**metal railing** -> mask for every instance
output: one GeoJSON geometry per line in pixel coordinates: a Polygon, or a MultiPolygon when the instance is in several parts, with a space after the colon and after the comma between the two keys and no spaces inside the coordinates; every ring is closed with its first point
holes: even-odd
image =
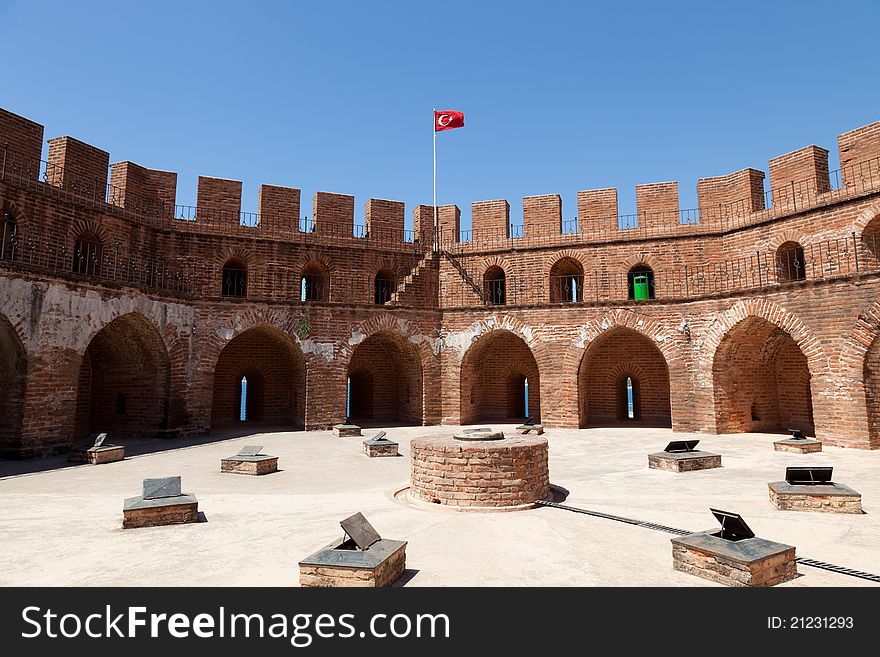
{"type": "MultiPolygon", "coordinates": [[[[595,303],[638,303],[653,301],[668,302],[743,291],[794,282],[821,280],[840,276],[880,272],[880,238],[875,234],[860,236],[853,235],[817,241],[804,247],[784,248],[777,251],[759,250],[749,255],[700,265],[685,265],[668,270],[654,270],[649,278],[648,300],[636,302],[633,277],[645,271],[615,272],[604,269],[587,270],[582,273],[553,276],[507,273],[503,283],[503,298],[497,293],[474,288],[465,282],[464,275],[456,285],[447,285],[440,294],[440,306],[446,308],[493,305],[518,306],[544,304],[595,303]]],[[[472,280],[478,279],[478,274],[460,259],[450,256],[460,271],[464,271],[472,280]]]]}

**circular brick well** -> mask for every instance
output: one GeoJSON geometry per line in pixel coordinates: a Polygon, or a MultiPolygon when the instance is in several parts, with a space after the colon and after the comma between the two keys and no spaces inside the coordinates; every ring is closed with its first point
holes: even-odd
{"type": "Polygon", "coordinates": [[[457,440],[452,437],[439,437],[415,439],[411,442],[411,486],[408,495],[418,501],[441,505],[461,510],[513,510],[533,507],[535,501],[551,499],[548,465],[548,441],[540,436],[517,436],[496,440],[457,440]]]}

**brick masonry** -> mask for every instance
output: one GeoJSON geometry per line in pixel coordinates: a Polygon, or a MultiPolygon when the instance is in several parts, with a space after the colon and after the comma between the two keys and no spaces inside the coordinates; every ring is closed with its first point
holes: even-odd
{"type": "Polygon", "coordinates": [[[193,523],[198,522],[198,502],[180,504],[171,504],[144,508],[123,510],[123,528],[127,529],[193,523]]]}
{"type": "Polygon", "coordinates": [[[721,456],[704,452],[696,451],[685,456],[681,454],[673,454],[662,452],[648,455],[648,460],[649,468],[677,472],[684,472],[717,468],[721,466],[721,456]]]}
{"type": "Polygon", "coordinates": [[[221,472],[226,473],[259,476],[272,473],[277,472],[278,468],[278,457],[263,457],[256,459],[241,459],[234,457],[221,459],[221,472]]]}
{"type": "MultiPolygon", "coordinates": [[[[42,126],[0,110],[0,137],[13,154],[0,174],[0,204],[7,232],[14,228],[22,240],[2,245],[0,264],[0,454],[23,457],[65,452],[94,430],[123,436],[190,435],[238,422],[242,377],[249,373],[249,423],[326,429],[344,420],[348,380],[353,379],[356,411],[372,422],[416,424],[523,421],[527,380],[529,414],[548,428],[651,424],[685,432],[802,431],[831,445],[880,449],[880,261],[872,247],[880,233],[880,176],[871,177],[880,151],[880,123],[841,134],[844,188],[827,192],[827,152],[814,146],[775,158],[770,170],[771,204],[764,208],[763,172],[752,168],[700,179],[699,194],[703,218],[724,217],[723,225],[681,225],[675,182],[639,186],[638,210],[649,218],[637,231],[618,227],[616,189],[597,189],[578,192],[578,234],[561,235],[561,199],[553,193],[524,199],[525,237],[509,240],[509,202],[481,201],[473,204],[474,237],[483,232],[492,239],[460,242],[460,209],[452,204],[438,209],[443,255],[424,254],[433,224],[433,207],[415,208],[417,243],[354,236],[354,196],[318,191],[312,202],[314,231],[302,232],[293,218],[301,211],[297,187],[263,186],[259,199],[242,199],[240,181],[201,177],[197,208],[185,222],[144,209],[174,202],[175,174],[122,161],[110,167],[111,196],[104,197],[110,155],[68,136],[50,141],[46,184],[15,164],[41,154],[42,126]],[[785,281],[770,268],[749,288],[727,288],[732,258],[754,273],[754,260],[793,242],[805,249],[806,279],[785,281]],[[99,243],[103,256],[92,274],[72,271],[74,243],[85,235],[99,243]],[[655,273],[655,299],[627,301],[627,272],[639,265],[655,273]],[[221,268],[232,259],[244,266],[248,290],[243,298],[221,297],[221,268]],[[487,305],[483,287],[489,271],[506,276],[504,305],[487,305]],[[375,303],[375,280],[380,271],[406,290],[393,301],[375,303]],[[714,284],[681,298],[685,273],[708,267],[714,284]],[[553,293],[550,276],[568,276],[580,282],[575,302],[553,293]],[[323,294],[316,300],[300,300],[303,273],[319,271],[323,294]],[[240,214],[243,202],[260,207],[258,224],[244,226],[240,214]],[[636,417],[625,417],[625,379],[632,379],[636,417]],[[839,246],[856,238],[859,251],[845,253],[839,246]]],[[[398,202],[373,200],[368,205],[371,228],[401,226],[404,208],[398,202]]]]}
{"type": "Polygon", "coordinates": [[[410,495],[420,501],[452,507],[463,510],[490,509],[531,506],[535,501],[550,499],[548,460],[548,444],[546,438],[518,436],[496,441],[460,441],[450,437],[413,440],[410,445],[411,473],[410,495]]]}
{"type": "Polygon", "coordinates": [[[783,482],[772,482],[768,484],[770,500],[777,509],[789,511],[809,511],[839,513],[858,514],[862,513],[861,495],[854,490],[841,484],[825,485],[793,485],[783,482]]]}
{"type": "Polygon", "coordinates": [[[673,539],[672,543],[673,561],[673,569],[730,586],[743,587],[771,587],[797,577],[797,567],[795,559],[795,548],[776,544],[781,550],[766,557],[745,561],[729,557],[716,551],[691,546],[673,539]]]}
{"type": "Polygon", "coordinates": [[[329,565],[299,564],[299,578],[301,587],[343,587],[374,588],[389,587],[404,574],[406,561],[406,543],[403,543],[384,560],[374,568],[335,568],[329,565]]]}

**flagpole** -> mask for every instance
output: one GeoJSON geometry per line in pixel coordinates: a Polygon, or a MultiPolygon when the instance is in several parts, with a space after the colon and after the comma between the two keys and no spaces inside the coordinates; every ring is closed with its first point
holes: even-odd
{"type": "Polygon", "coordinates": [[[437,190],[437,168],[436,145],[436,108],[433,108],[432,115],[433,147],[433,199],[434,221],[434,228],[433,249],[437,252],[439,243],[438,226],[437,190]]]}

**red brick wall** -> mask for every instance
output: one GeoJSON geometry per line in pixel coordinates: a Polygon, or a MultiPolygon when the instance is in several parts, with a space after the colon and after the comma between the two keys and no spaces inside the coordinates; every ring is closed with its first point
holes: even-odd
{"type": "Polygon", "coordinates": [[[479,342],[473,345],[461,367],[461,424],[489,421],[520,421],[525,418],[521,413],[524,392],[522,383],[525,378],[529,381],[529,414],[538,421],[541,416],[541,385],[537,364],[527,345],[518,337],[506,331],[497,331],[481,338],[479,342]]]}
{"type": "Polygon", "coordinates": [[[205,220],[215,224],[222,224],[232,226],[239,226],[241,221],[241,204],[242,182],[205,176],[199,176],[198,180],[197,193],[198,220],[205,220]]]}
{"type": "Polygon", "coordinates": [[[13,328],[6,319],[0,316],[0,388],[4,392],[0,397],[0,456],[10,456],[21,432],[21,419],[22,401],[27,372],[26,354],[13,328]]]}
{"type": "Polygon", "coordinates": [[[49,183],[94,200],[106,200],[109,160],[109,153],[68,136],[49,139],[48,164],[46,173],[49,183]]]}
{"type": "Polygon", "coordinates": [[[870,188],[870,183],[880,179],[880,122],[875,122],[860,128],[843,133],[838,138],[838,146],[843,184],[848,187],[865,188],[870,188]]]}
{"type": "Polygon", "coordinates": [[[787,207],[791,205],[803,207],[818,194],[826,193],[830,188],[829,181],[828,150],[814,145],[809,146],[771,159],[769,163],[770,179],[774,206],[787,207]]]}
{"type": "Polygon", "coordinates": [[[40,172],[40,163],[44,130],[43,126],[11,112],[0,108],[0,148],[8,147],[6,154],[6,165],[5,174],[19,176],[29,180],[36,180],[40,172]]]}
{"type": "Polygon", "coordinates": [[[112,322],[97,333],[88,346],[80,368],[77,391],[76,436],[82,438],[90,433],[108,432],[108,442],[116,442],[135,437],[152,437],[167,428],[168,360],[163,340],[147,322],[133,315],[127,315],[112,322]]]}
{"type": "Polygon", "coordinates": [[[618,197],[616,188],[608,188],[604,189],[578,191],[577,195],[578,201],[578,223],[579,233],[606,234],[610,229],[617,230],[618,218],[618,197]]]}
{"type": "Polygon", "coordinates": [[[422,373],[418,355],[410,345],[382,334],[376,334],[366,339],[355,348],[347,370],[351,379],[351,417],[356,423],[361,420],[403,422],[409,424],[422,424],[422,373]]]}
{"type": "Polygon", "coordinates": [[[580,426],[594,426],[624,424],[629,422],[626,411],[626,380],[629,376],[633,381],[635,417],[633,423],[656,426],[671,426],[669,376],[665,360],[659,350],[645,337],[633,331],[621,328],[608,332],[592,344],[585,353],[578,373],[580,420],[580,426]]]}
{"type": "Polygon", "coordinates": [[[299,231],[300,207],[300,189],[262,184],[259,191],[258,212],[260,225],[271,231],[284,232],[295,232],[299,231]]]}
{"type": "Polygon", "coordinates": [[[678,190],[678,182],[659,182],[648,184],[641,184],[636,186],[636,201],[639,226],[649,231],[659,227],[676,226],[680,220],[678,190]]]}
{"type": "Polygon", "coordinates": [[[701,221],[719,218],[730,218],[763,210],[765,206],[764,183],[764,172],[749,168],[726,175],[699,179],[697,185],[698,203],[701,221]]]}
{"type": "Polygon", "coordinates": [[[313,201],[313,219],[315,226],[315,232],[320,234],[344,236],[353,234],[354,218],[354,197],[350,195],[325,192],[316,192],[313,201]]]}
{"type": "Polygon", "coordinates": [[[483,239],[494,240],[505,239],[509,237],[509,203],[505,200],[488,200],[472,202],[472,227],[475,238],[478,236],[483,239]]]}
{"type": "Polygon", "coordinates": [[[236,424],[240,419],[241,387],[241,377],[248,377],[249,412],[253,412],[253,421],[257,423],[283,425],[298,429],[303,426],[305,399],[304,379],[305,373],[301,353],[276,331],[264,326],[246,331],[235,337],[223,348],[217,361],[213,376],[213,397],[211,420],[213,427],[236,424]]]}
{"type": "Polygon", "coordinates": [[[371,238],[402,242],[404,238],[405,204],[403,202],[380,199],[369,199],[365,207],[365,226],[368,233],[371,238]]]}
{"type": "Polygon", "coordinates": [[[173,172],[147,169],[131,162],[125,161],[112,164],[110,168],[110,203],[135,210],[141,210],[148,213],[160,213],[168,219],[173,215],[176,197],[177,174],[173,172]]]}
{"type": "Polygon", "coordinates": [[[561,197],[557,194],[550,194],[546,195],[523,197],[524,236],[533,236],[550,235],[561,232],[562,214],[562,204],[561,197]]]}

